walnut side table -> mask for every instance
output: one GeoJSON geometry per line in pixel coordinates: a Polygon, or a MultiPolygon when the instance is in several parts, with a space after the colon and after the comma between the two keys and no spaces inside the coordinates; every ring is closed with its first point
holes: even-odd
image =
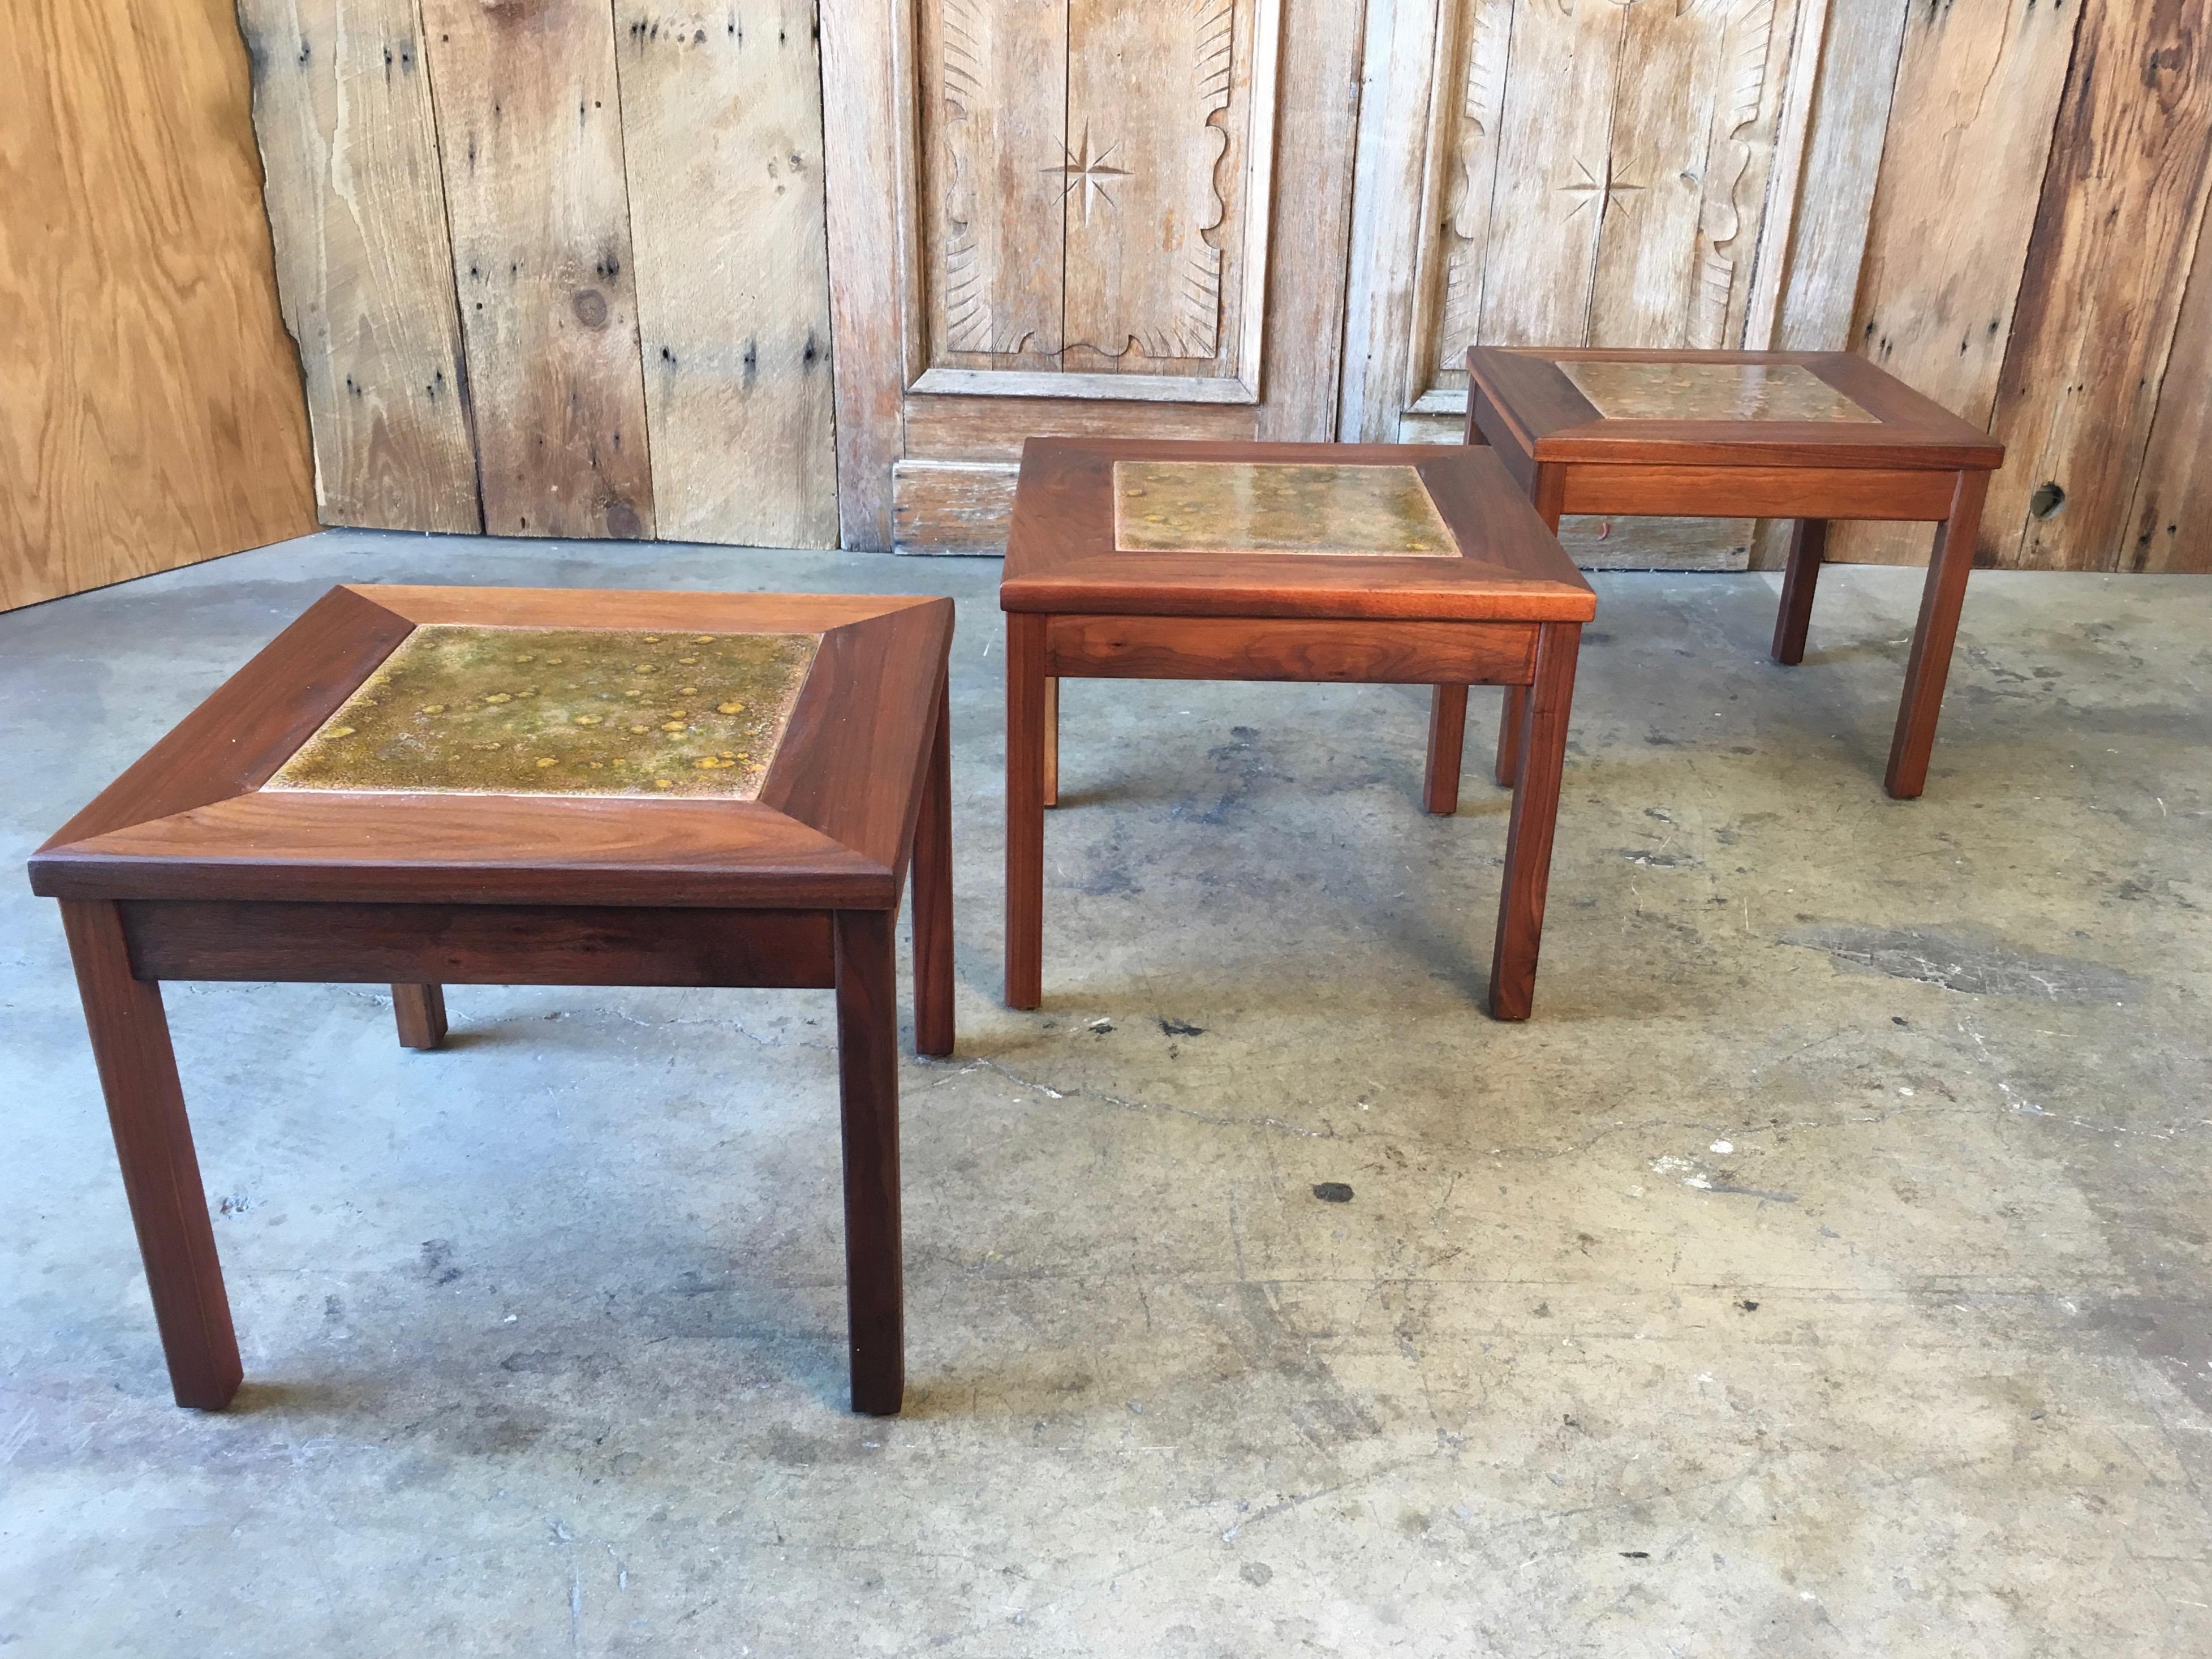
{"type": "Polygon", "coordinates": [[[1425,795],[1429,811],[1449,814],[1457,806],[1466,683],[1518,687],[1522,718],[1490,991],[1491,1011],[1499,1019],[1526,1019],[1531,1007],[1580,629],[1595,614],[1595,595],[1495,455],[1469,447],[1030,439],[1024,450],[1000,593],[1007,625],[1006,1003],[1032,1009],[1042,1000],[1044,810],[1056,776],[1056,680],[1066,677],[1457,684],[1462,720],[1432,719],[1425,795]]]}
{"type": "MultiPolygon", "coordinates": [[[[2002,444],[1863,359],[1848,354],[1474,348],[1469,350],[1468,443],[1494,447],[1555,531],[1562,514],[1773,517],[1796,520],[1771,654],[1784,665],[1801,662],[1829,520],[1935,521],[1936,531],[1884,784],[1893,798],[1922,793],[1989,477],[2003,461],[2002,444]]],[[[1519,721],[1510,692],[1498,753],[1502,778],[1519,721]]],[[[1463,690],[1438,687],[1438,706],[1464,702],[1463,690]]]]}
{"type": "Polygon", "coordinates": [[[442,983],[834,988],[838,1017],[852,1401],[863,1413],[896,1413],[903,1389],[894,923],[910,859],[914,872],[916,1047],[942,1054],[953,1044],[947,659],[953,607],[945,599],[368,586],[333,589],[73,819],[29,861],[33,891],[59,899],[176,1401],[221,1409],[240,1385],[242,1370],[158,984],[168,979],[391,982],[404,1044],[435,1048],[445,1032],[442,983]]]}

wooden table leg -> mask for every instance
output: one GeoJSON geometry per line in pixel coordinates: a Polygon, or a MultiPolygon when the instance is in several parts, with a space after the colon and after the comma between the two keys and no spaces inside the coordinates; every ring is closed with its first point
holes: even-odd
{"type": "Polygon", "coordinates": [[[1500,1020],[1523,1020],[1531,1013],[1580,635],[1579,623],[1547,623],[1539,631],[1534,684],[1525,698],[1527,711],[1520,741],[1491,985],[1491,1012],[1500,1020]]]}
{"type": "Polygon", "coordinates": [[[912,858],[913,919],[916,1048],[920,1054],[939,1056],[951,1054],[955,1040],[953,1004],[954,973],[949,688],[939,687],[935,736],[918,813],[912,858]]]}
{"type": "Polygon", "coordinates": [[[1771,653],[1773,660],[1789,666],[1802,663],[1819,573],[1824,558],[1828,525],[1825,520],[1798,520],[1795,523],[1771,653]]]}
{"type": "Polygon", "coordinates": [[[1042,803],[1046,809],[1056,808],[1058,802],[1058,770],[1060,682],[1059,677],[1048,677],[1045,682],[1045,700],[1043,719],[1044,738],[1042,803]]]}
{"type": "Polygon", "coordinates": [[[1431,814],[1449,815],[1455,813],[1458,802],[1464,741],[1468,687],[1462,684],[1434,685],[1425,777],[1425,808],[1431,814]]]}
{"type": "Polygon", "coordinates": [[[1885,781],[1887,793],[1897,799],[1916,799],[1923,791],[1990,473],[1972,470],[1958,474],[1950,514],[1936,531],[1885,781]]]}
{"type": "Polygon", "coordinates": [[[434,1050],[441,1045],[447,1033],[447,1022],[441,985],[434,984],[395,984],[392,987],[399,1042],[403,1047],[420,1050],[434,1050]]]}
{"type": "MultiPolygon", "coordinates": [[[[1505,689],[1493,775],[1499,787],[1514,787],[1520,771],[1523,737],[1528,723],[1528,687],[1510,685],[1505,689]]],[[[1536,465],[1531,482],[1531,502],[1547,527],[1556,537],[1562,520],[1567,472],[1565,465],[1554,463],[1536,465]]]]}
{"type": "Polygon", "coordinates": [[[901,1410],[903,1392],[903,1309],[899,1165],[896,981],[893,912],[842,910],[834,918],[840,1061],[851,1398],[854,1411],[884,1416],[901,1410]]]}
{"type": "Polygon", "coordinates": [[[242,1368],[159,988],[133,975],[118,910],[111,902],[64,899],[60,906],[176,1403],[213,1411],[228,1405],[242,1379],[242,1368]]]}
{"type": "Polygon", "coordinates": [[[1493,774],[1495,782],[1501,787],[1512,787],[1518,775],[1523,728],[1526,721],[1528,688],[1518,685],[1505,686],[1493,774]]]}
{"type": "Polygon", "coordinates": [[[1006,1002],[1014,1009],[1035,1009],[1041,1000],[1043,862],[1043,791],[1045,757],[1045,615],[1035,613],[1007,614],[1006,836],[1006,1002]]]}

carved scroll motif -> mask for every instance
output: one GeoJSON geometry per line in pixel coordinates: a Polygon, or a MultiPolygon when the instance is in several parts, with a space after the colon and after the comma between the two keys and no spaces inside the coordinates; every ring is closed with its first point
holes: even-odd
{"type": "Polygon", "coordinates": [[[1717,109],[1706,173],[1707,191],[1701,216],[1699,282],[1688,325],[1690,347],[1711,349],[1729,343],[1741,296],[1737,293],[1737,249],[1745,230],[1750,229],[1755,244],[1758,208],[1744,209],[1737,194],[1752,165],[1754,145],[1771,146],[1771,131],[1756,131],[1763,112],[1774,42],[1775,0],[1739,0],[1726,22],[1723,45],[1723,89],[1717,109]]]}
{"type": "Polygon", "coordinates": [[[1447,373],[1459,368],[1466,349],[1477,342],[1498,153],[1498,132],[1504,100],[1513,0],[1471,0],[1466,22],[1465,82],[1453,141],[1447,209],[1442,230],[1447,242],[1437,368],[1447,373]]]}
{"type": "Polygon", "coordinates": [[[945,179],[942,234],[943,343],[953,352],[1054,354],[1060,349],[1064,194],[1051,163],[1060,152],[1066,125],[1066,0],[940,0],[941,115],[945,179]]]}
{"type": "Polygon", "coordinates": [[[1066,210],[1066,271],[1064,310],[1066,341],[1115,358],[1212,359],[1222,340],[1223,229],[1228,210],[1216,174],[1231,143],[1224,123],[1235,86],[1236,0],[1172,0],[1165,5],[1139,6],[1124,0],[1071,0],[1068,21],[1067,138],[1060,167],[1066,210]]]}

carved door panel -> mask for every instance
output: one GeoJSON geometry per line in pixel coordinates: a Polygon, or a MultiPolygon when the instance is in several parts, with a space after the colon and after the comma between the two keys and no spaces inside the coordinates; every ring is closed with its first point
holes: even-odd
{"type": "Polygon", "coordinates": [[[1361,185],[1371,238],[1353,256],[1368,284],[1356,304],[1344,434],[1375,439],[1456,437],[1465,405],[1463,352],[1474,343],[1702,348],[1744,345],[1747,320],[1760,314],[1756,254],[1770,216],[1768,179],[1779,141],[1807,113],[1809,78],[1790,74],[1799,0],[1398,0],[1386,64],[1372,64],[1361,185]]]}
{"type": "Polygon", "coordinates": [[[998,545],[1023,439],[1048,433],[1325,438],[1333,435],[1355,114],[1357,8],[1310,0],[824,0],[823,21],[842,504],[848,543],[878,545],[894,504],[898,544],[931,550],[998,545]],[[840,119],[867,112],[879,76],[890,118],[879,143],[852,131],[851,184],[841,191],[840,119]],[[1299,187],[1295,246],[1279,245],[1279,150],[1294,155],[1299,187]],[[895,201],[869,224],[866,190],[896,179],[895,201]],[[868,263],[888,259],[895,269],[864,298],[868,263]]]}

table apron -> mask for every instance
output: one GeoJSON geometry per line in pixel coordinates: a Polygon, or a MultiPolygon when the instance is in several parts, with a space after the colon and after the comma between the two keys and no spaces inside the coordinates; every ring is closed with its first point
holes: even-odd
{"type": "Polygon", "coordinates": [[[1565,471],[1564,513],[1592,515],[1662,515],[1936,521],[1948,518],[1957,482],[1957,471],[1784,466],[1611,465],[1569,462],[1556,464],[1565,471]]]}
{"type": "Polygon", "coordinates": [[[134,974],[142,980],[223,980],[269,981],[830,988],[836,983],[830,911],[221,901],[125,901],[118,903],[134,974]]]}
{"type": "Polygon", "coordinates": [[[1538,624],[1534,623],[1054,615],[1046,624],[1046,673],[1056,677],[1367,683],[1526,684],[1532,683],[1538,624]]]}

